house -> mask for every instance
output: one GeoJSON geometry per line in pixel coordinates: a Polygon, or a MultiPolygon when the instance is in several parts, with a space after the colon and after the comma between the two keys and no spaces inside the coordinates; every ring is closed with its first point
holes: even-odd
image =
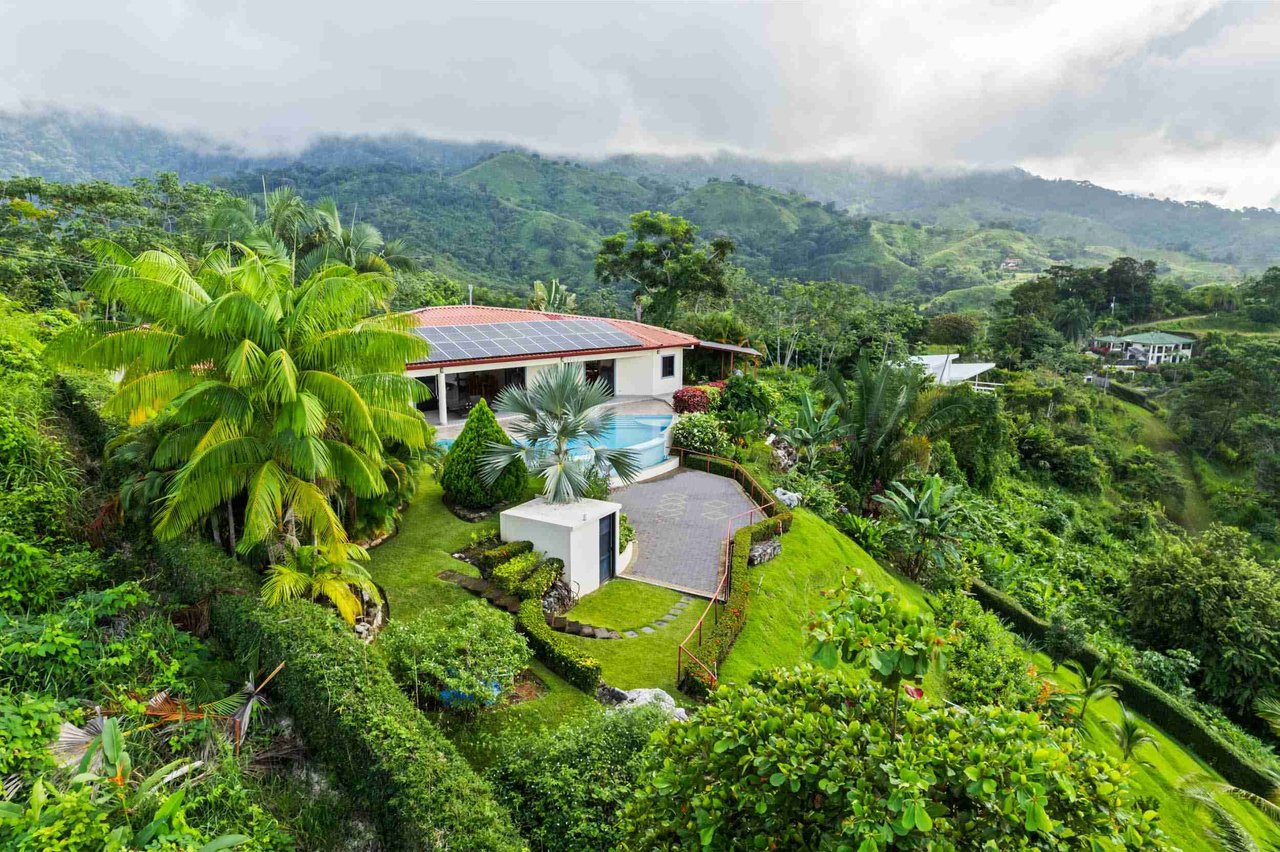
{"type": "Polygon", "coordinates": [[[1179,362],[1190,359],[1193,353],[1194,339],[1158,331],[1114,336],[1109,334],[1091,338],[1090,347],[1095,350],[1107,354],[1119,354],[1122,361],[1134,362],[1146,366],[1153,366],[1163,363],[1179,362]]]}
{"type": "Polygon", "coordinates": [[[481,398],[492,400],[504,387],[525,385],[541,370],[558,363],[580,363],[588,379],[603,379],[619,398],[668,398],[683,385],[683,359],[685,350],[695,346],[716,349],[718,344],[700,341],[691,335],[634,321],[485,306],[460,305],[422,308],[412,313],[418,323],[415,331],[431,345],[427,360],[406,365],[406,373],[427,384],[433,396],[424,413],[433,425],[448,426],[451,417],[460,421],[481,398]]]}
{"type": "Polygon", "coordinates": [[[932,376],[937,384],[947,386],[970,382],[979,390],[992,390],[999,385],[975,381],[976,377],[995,367],[995,363],[958,363],[958,355],[954,353],[949,354],[923,355],[911,356],[910,361],[923,367],[926,373],[932,376]]]}
{"type": "Polygon", "coordinates": [[[1020,271],[1022,264],[1022,259],[1014,256],[1009,256],[1004,258],[999,267],[1000,271],[1015,272],[1020,271]]]}

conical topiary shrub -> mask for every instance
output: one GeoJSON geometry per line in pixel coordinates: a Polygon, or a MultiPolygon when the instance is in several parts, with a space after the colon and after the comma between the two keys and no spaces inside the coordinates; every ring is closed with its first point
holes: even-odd
{"type": "Polygon", "coordinates": [[[513,501],[522,495],[526,485],[527,473],[525,465],[521,462],[510,465],[490,488],[485,485],[480,475],[483,456],[491,441],[511,446],[512,441],[499,424],[495,416],[482,398],[470,412],[464,427],[445,457],[441,478],[445,499],[453,505],[470,509],[482,509],[513,501]]]}

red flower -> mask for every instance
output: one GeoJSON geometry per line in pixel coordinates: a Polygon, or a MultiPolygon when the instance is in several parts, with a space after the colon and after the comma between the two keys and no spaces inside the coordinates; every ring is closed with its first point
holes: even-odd
{"type": "Polygon", "coordinates": [[[924,697],[924,691],[922,688],[909,684],[904,686],[904,689],[908,697],[914,700],[918,700],[924,697]]]}

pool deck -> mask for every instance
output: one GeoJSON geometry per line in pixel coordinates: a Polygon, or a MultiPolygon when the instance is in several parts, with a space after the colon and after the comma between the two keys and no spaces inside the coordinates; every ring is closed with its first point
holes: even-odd
{"type": "MultiPolygon", "coordinates": [[[[643,415],[671,415],[673,411],[670,396],[621,396],[611,399],[606,405],[615,409],[615,414],[636,416],[643,415]]],[[[465,418],[455,419],[451,417],[449,425],[442,427],[437,425],[438,419],[434,411],[425,414],[428,423],[436,426],[436,440],[445,440],[457,438],[465,424],[465,418]]],[[[499,423],[516,419],[517,415],[497,415],[499,423]]]]}

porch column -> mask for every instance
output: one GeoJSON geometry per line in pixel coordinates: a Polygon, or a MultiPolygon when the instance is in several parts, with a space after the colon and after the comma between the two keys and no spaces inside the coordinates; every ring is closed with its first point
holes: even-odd
{"type": "Polygon", "coordinates": [[[436,379],[437,402],[439,421],[440,426],[448,426],[445,386],[445,375],[442,368],[437,374],[436,379]]]}

